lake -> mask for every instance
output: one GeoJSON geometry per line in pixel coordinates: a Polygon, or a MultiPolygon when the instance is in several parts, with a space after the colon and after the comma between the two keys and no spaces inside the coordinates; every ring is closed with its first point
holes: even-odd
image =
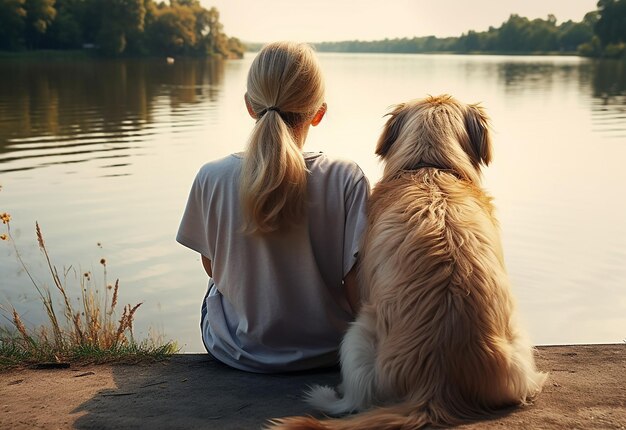
{"type": "MultiPolygon", "coordinates": [[[[247,115],[243,99],[247,71],[253,57],[248,54],[244,59],[230,61],[178,60],[171,66],[164,60],[0,61],[0,211],[12,214],[11,227],[22,255],[36,277],[50,285],[34,231],[35,220],[41,225],[54,265],[90,273],[102,289],[104,281],[100,259],[106,257],[108,283],[119,277],[121,303],[144,303],[137,313],[135,333],[141,337],[151,331],[177,341],[186,353],[203,351],[198,325],[200,305],[207,283],[198,255],[177,244],[174,239],[193,177],[204,162],[243,149],[254,122],[247,115]]],[[[484,187],[494,196],[502,231],[506,260],[522,320],[536,344],[622,342],[626,334],[626,62],[594,61],[573,57],[536,57],[362,54],[319,54],[327,80],[328,114],[319,126],[311,130],[305,147],[358,161],[373,185],[382,172],[373,150],[390,105],[429,94],[450,93],[465,102],[481,102],[493,120],[494,162],[485,172],[484,187]]],[[[0,305],[13,304],[31,325],[44,322],[44,311],[7,242],[0,242],[0,305]]]]}

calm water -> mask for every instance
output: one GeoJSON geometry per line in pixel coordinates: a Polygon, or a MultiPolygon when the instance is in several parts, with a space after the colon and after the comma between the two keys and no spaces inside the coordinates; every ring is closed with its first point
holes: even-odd
{"type": "MultiPolygon", "coordinates": [[[[102,286],[100,258],[107,258],[109,280],[121,278],[121,302],[142,302],[135,331],[143,335],[151,328],[179,341],[188,353],[202,350],[198,327],[200,302],[207,283],[198,256],[175,243],[174,238],[191,181],[203,162],[243,149],[252,124],[244,106],[245,78],[252,56],[227,62],[179,61],[169,67],[164,61],[102,61],[45,63],[0,60],[0,211],[12,214],[12,228],[23,255],[38,279],[48,281],[34,235],[34,221],[39,220],[55,264],[92,272],[102,286]]],[[[495,130],[495,161],[485,174],[485,186],[496,198],[506,257],[522,318],[536,344],[618,342],[626,336],[626,63],[594,62],[572,57],[530,57],[322,54],[327,79],[329,112],[320,126],[311,130],[306,148],[356,160],[374,184],[382,171],[372,152],[389,105],[428,94],[450,93],[467,102],[482,101],[492,118],[495,130]]],[[[33,290],[6,242],[0,242],[0,304],[13,303],[32,324],[43,321],[43,312],[33,290]]]]}

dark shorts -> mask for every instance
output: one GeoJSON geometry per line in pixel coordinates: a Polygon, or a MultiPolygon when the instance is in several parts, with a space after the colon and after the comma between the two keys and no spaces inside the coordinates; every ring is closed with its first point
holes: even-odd
{"type": "Polygon", "coordinates": [[[201,311],[200,327],[201,331],[201,337],[206,351],[210,354],[209,349],[206,344],[204,339],[203,332],[203,324],[205,319],[207,315],[207,309],[206,300],[211,290],[214,286],[215,285],[213,279],[210,279],[206,294],[205,294],[202,302],[201,311]]]}

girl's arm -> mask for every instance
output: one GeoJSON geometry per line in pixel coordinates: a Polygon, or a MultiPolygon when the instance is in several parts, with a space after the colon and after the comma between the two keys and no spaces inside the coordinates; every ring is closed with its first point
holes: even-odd
{"type": "Polygon", "coordinates": [[[357,280],[357,269],[355,264],[354,266],[348,273],[343,280],[346,291],[346,296],[349,304],[355,316],[356,316],[360,307],[360,297],[359,288],[357,280]]]}
{"type": "Polygon", "coordinates": [[[212,277],[212,270],[211,261],[203,255],[201,255],[202,264],[205,270],[209,277],[212,277]]]}

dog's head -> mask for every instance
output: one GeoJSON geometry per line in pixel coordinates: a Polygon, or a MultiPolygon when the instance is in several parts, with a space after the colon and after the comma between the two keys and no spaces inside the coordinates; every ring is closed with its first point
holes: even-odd
{"type": "Polygon", "coordinates": [[[424,166],[432,166],[451,170],[464,179],[479,183],[481,166],[490,164],[492,152],[488,118],[481,106],[461,103],[447,94],[413,101],[397,105],[392,111],[377,144],[376,152],[385,162],[385,177],[393,176],[404,170],[411,170],[424,166]]]}

